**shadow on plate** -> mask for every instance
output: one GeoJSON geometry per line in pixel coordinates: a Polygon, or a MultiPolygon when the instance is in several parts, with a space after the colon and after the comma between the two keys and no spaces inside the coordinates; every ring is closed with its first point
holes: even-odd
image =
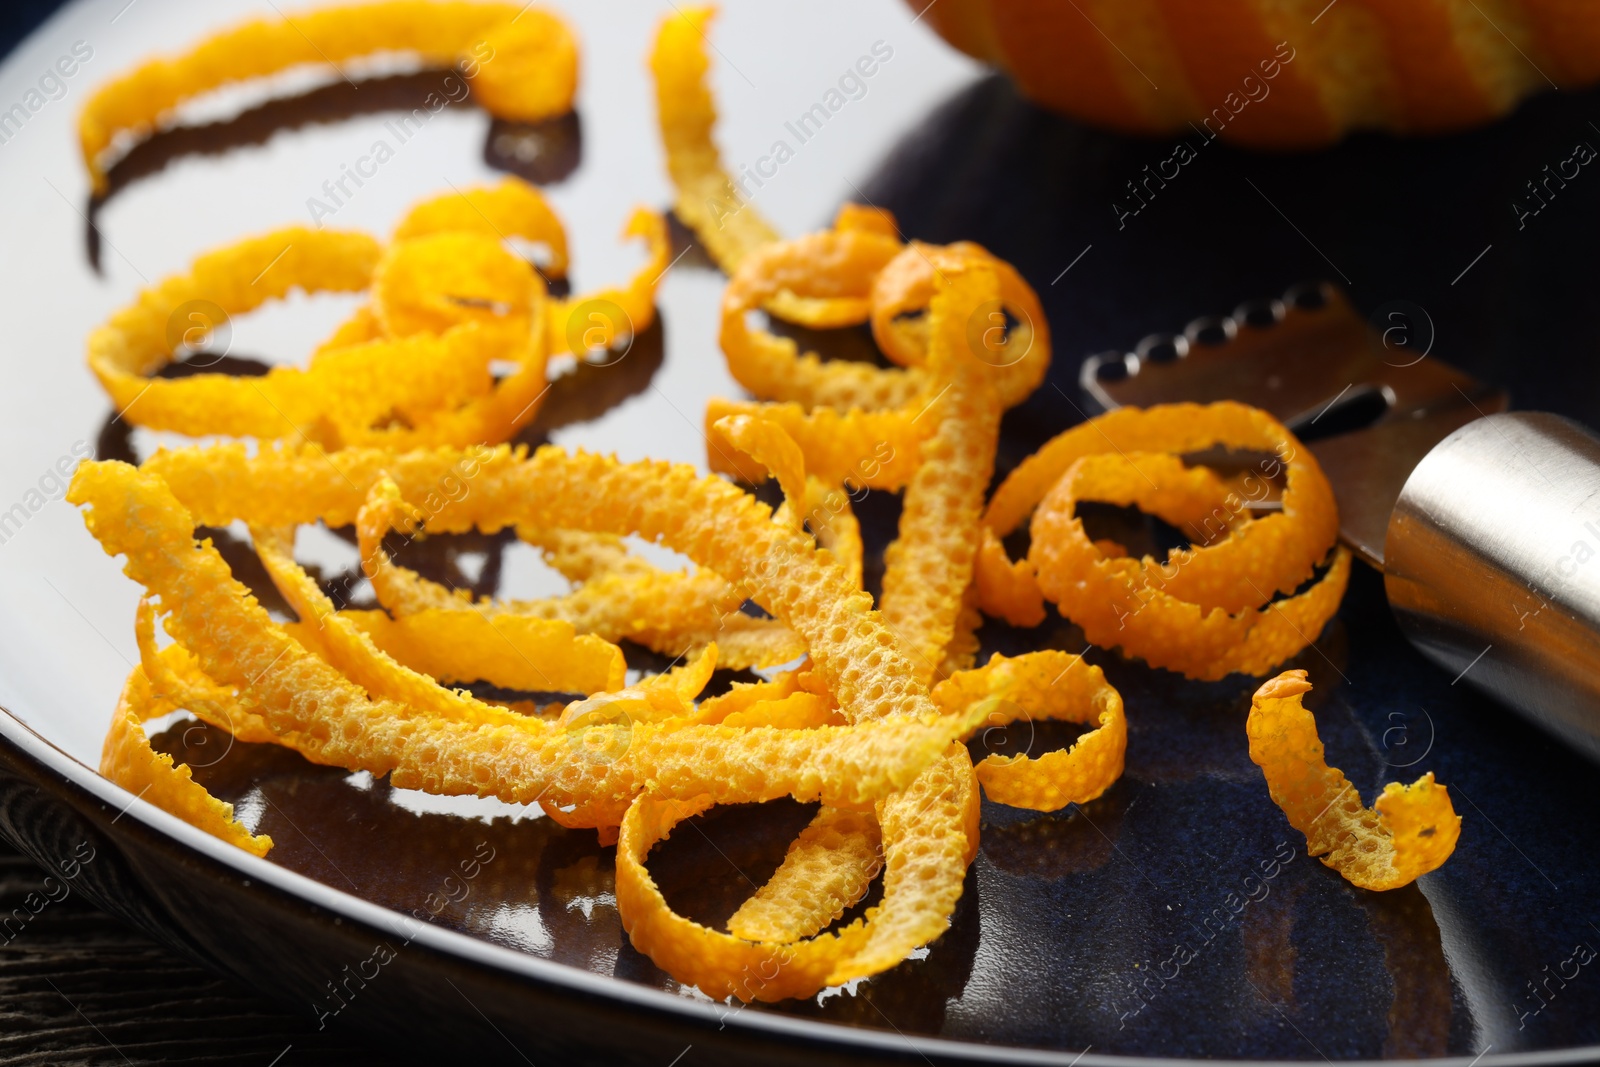
{"type": "MultiPolygon", "coordinates": [[[[243,146],[264,145],[280,132],[389,112],[429,111],[428,100],[444,94],[453,101],[457,94],[448,83],[464,84],[458,71],[431,69],[417,72],[377,77],[354,84],[342,80],[290,97],[274,98],[226,119],[192,126],[181,125],[162,129],[134,145],[107,170],[107,192],[89,198],[86,211],[85,245],[88,261],[97,274],[101,269],[101,235],[96,221],[102,208],[128,186],[161,172],[172,162],[191,156],[220,156],[243,146]]],[[[519,124],[492,117],[482,150],[486,165],[538,185],[556,184],[570,175],[582,160],[582,126],[579,114],[573,112],[538,124],[519,124]]]]}

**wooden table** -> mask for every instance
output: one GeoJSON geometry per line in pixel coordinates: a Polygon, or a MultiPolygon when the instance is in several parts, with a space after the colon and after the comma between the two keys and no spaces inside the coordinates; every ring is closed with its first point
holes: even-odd
{"type": "Polygon", "coordinates": [[[331,1027],[320,1033],[308,1017],[291,1013],[247,988],[216,976],[74,896],[61,897],[61,882],[45,883],[45,873],[6,844],[0,842],[0,919],[36,909],[24,926],[14,920],[0,930],[0,1066],[205,1063],[228,1067],[297,1067],[315,1064],[398,1066],[409,1061],[390,1051],[363,1051],[363,1038],[331,1027]]]}

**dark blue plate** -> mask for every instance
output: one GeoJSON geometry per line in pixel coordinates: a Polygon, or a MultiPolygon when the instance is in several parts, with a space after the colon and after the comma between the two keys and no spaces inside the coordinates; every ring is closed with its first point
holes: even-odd
{"type": "MultiPolygon", "coordinates": [[[[1255,679],[1199,684],[1092,650],[1126,698],[1130,723],[1127,774],[1102,800],[1048,816],[985,805],[982,846],[949,932],[916,960],[811,1002],[738,1008],[685,991],[628,945],[614,911],[611,850],[515,810],[431,800],[181,723],[157,739],[280,844],[265,861],[224,846],[103,781],[88,765],[111,703],[66,714],[40,694],[105,690],[127,666],[133,595],[64,504],[48,503],[0,552],[6,715],[0,716],[0,831],[107,909],[329,1026],[370,1027],[455,1059],[640,1063],[1132,1063],[1156,1060],[1365,1060],[1452,1057],[1487,1064],[1600,1057],[1600,836],[1595,768],[1423,662],[1394,629],[1377,574],[1359,567],[1340,615],[1302,656],[1328,754],[1370,798],[1383,783],[1435,771],[1465,819],[1459,850],[1443,869],[1391,894],[1357,891],[1306,854],[1247,757],[1243,725],[1255,679]]],[[[893,5],[863,15],[890,28],[908,80],[874,85],[866,101],[949,98],[883,122],[908,134],[881,160],[869,114],[796,166],[773,208],[817,225],[840,195],[893,208],[909,237],[977,240],[1017,265],[1044,297],[1058,347],[1050,384],[1006,418],[1002,469],[1089,410],[1075,383],[1081,357],[1317,276],[1341,283],[1364,310],[1403,298],[1428,309],[1439,333],[1434,353],[1512,390],[1517,403],[1597,422],[1600,328],[1591,312],[1599,199],[1579,187],[1520,231],[1509,199],[1577,139],[1600,143],[1598,95],[1541,98],[1493,129],[1430,142],[1361,137],[1325,154],[1263,157],[1213,144],[1131,219],[1113,205],[1172,145],[1096,133],[1028,107],[997,77],[965,81],[893,5]]],[[[290,220],[322,175],[439,75],[423,72],[354,87],[330,84],[204,127],[160,135],[123,161],[107,202],[88,203],[69,148],[73,100],[41,114],[4,158],[3,187],[30,189],[18,220],[73,310],[5,355],[13,422],[40,411],[4,463],[9,501],[78,436],[104,457],[141,454],[153,441],[113,420],[80,365],[82,334],[142,283],[179,267],[203,244],[290,220]],[[263,173],[292,188],[288,210],[238,193],[263,173]]],[[[590,264],[636,198],[661,198],[648,100],[636,69],[648,25],[625,32],[630,68],[595,40],[581,116],[538,129],[507,128],[464,106],[442,120],[434,157],[357,204],[350,221],[382,231],[402,203],[443,185],[515,168],[552,185],[590,264]],[[649,169],[615,164],[648,144],[649,169]]],[[[709,337],[719,281],[689,249],[662,294],[661,323],[619,364],[560,385],[527,438],[699,460],[698,413],[706,397],[729,389],[709,337]]],[[[809,809],[786,803],[717,810],[681,829],[651,859],[670,901],[703,922],[718,923],[773,868],[809,809]]],[[[527,561],[503,538],[436,539],[417,566],[485,591],[516,582],[527,561]]],[[[804,96],[810,66],[753,28],[772,14],[733,4],[720,45],[743,70],[804,96]]],[[[729,157],[760,144],[788,106],[735,94],[730,100],[729,157]]],[[[96,81],[158,39],[189,40],[200,28],[158,9],[125,47],[105,43],[96,81]]],[[[987,625],[984,651],[1084,647],[1076,629],[1054,618],[1034,632],[987,625]]],[[[88,3],[71,9],[5,66],[8,75],[57,44],[115,11],[88,3]]],[[[1066,738],[1023,722],[974,750],[1037,751],[1066,738]]],[[[896,500],[875,493],[858,508],[878,550],[894,530],[896,500]]],[[[262,351],[241,326],[228,366],[247,373],[262,351]]],[[[254,579],[248,550],[217,533],[243,578],[254,579]]],[[[586,286],[616,275],[608,261],[579,278],[586,286]]],[[[630,649],[633,666],[656,670],[660,661],[630,649]]]]}

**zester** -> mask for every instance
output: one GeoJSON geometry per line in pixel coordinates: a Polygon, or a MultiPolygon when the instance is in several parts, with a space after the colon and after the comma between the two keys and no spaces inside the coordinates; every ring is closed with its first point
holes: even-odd
{"type": "Polygon", "coordinates": [[[1231,399],[1264,408],[1306,438],[1333,485],[1340,510],[1340,538],[1361,559],[1382,571],[1390,604],[1406,637],[1434,664],[1494,696],[1595,760],[1600,761],[1600,439],[1584,427],[1554,414],[1508,411],[1508,395],[1444,364],[1431,350],[1433,331],[1422,308],[1392,304],[1364,319],[1338,289],[1324,282],[1295,285],[1280,298],[1248,301],[1228,315],[1197,319],[1180,332],[1147,336],[1132,349],[1091,356],[1081,368],[1083,389],[1103,408],[1231,399]]]}

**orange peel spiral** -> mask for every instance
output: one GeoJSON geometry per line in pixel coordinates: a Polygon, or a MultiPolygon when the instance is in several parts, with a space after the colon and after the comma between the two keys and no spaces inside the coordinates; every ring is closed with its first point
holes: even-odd
{"type": "Polygon", "coordinates": [[[1371,809],[1364,806],[1356,790],[1339,769],[1327,766],[1313,715],[1303,706],[1303,695],[1311,689],[1305,670],[1289,670],[1266,682],[1253,694],[1247,726],[1251,759],[1262,768],[1272,798],[1295,829],[1306,835],[1308,851],[1352,884],[1363,889],[1384,890],[1400,888],[1442,865],[1455,850],[1462,826],[1446,790],[1429,772],[1410,785],[1387,784],[1371,809]]]}
{"type": "Polygon", "coordinates": [[[461,65],[480,104],[494,115],[517,122],[538,122],[570,111],[578,80],[578,44],[564,21],[546,10],[509,3],[437,2],[433,0],[388,0],[378,3],[335,6],[248,21],[210,36],[181,55],[152,59],[100,86],[85,105],[78,119],[80,150],[97,194],[106,192],[105,154],[117,141],[148,136],[184,102],[229,84],[269,76],[298,65],[338,65],[381,52],[405,52],[435,66],[461,65]]]}

